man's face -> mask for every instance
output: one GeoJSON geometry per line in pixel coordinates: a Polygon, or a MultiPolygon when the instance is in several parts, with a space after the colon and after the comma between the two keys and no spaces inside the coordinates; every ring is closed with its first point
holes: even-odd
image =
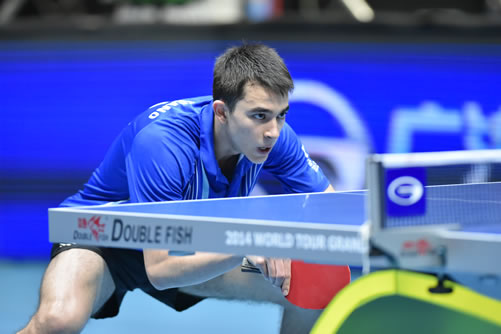
{"type": "Polygon", "coordinates": [[[287,96],[283,97],[269,92],[258,84],[252,84],[248,83],[244,88],[244,98],[237,102],[233,111],[228,113],[227,120],[227,128],[231,147],[234,152],[243,154],[251,161],[255,163],[263,163],[267,158],[278,138],[281,130],[285,122],[285,116],[289,108],[287,96]]]}

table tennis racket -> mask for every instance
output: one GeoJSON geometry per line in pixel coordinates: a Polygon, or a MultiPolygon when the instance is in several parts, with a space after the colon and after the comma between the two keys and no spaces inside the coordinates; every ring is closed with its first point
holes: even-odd
{"type": "MultiPolygon", "coordinates": [[[[336,294],[350,282],[351,276],[350,270],[348,266],[334,265],[314,264],[296,260],[291,260],[291,278],[289,294],[285,297],[288,301],[297,306],[307,309],[321,309],[325,308],[336,294]]],[[[260,273],[262,272],[245,258],[241,267],[242,272],[247,272],[260,273]]]]}

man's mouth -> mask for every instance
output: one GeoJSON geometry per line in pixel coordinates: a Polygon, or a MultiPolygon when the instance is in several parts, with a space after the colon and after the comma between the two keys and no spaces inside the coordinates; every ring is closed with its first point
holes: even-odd
{"type": "Polygon", "coordinates": [[[265,147],[258,147],[258,150],[262,153],[269,153],[271,151],[271,147],[267,146],[265,147]]]}

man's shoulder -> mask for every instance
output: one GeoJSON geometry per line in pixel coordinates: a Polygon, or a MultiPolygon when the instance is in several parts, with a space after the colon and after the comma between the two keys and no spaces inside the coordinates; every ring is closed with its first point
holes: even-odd
{"type": "Polygon", "coordinates": [[[188,136],[194,138],[198,137],[200,132],[200,115],[206,109],[211,107],[212,96],[203,96],[192,98],[175,100],[158,103],[150,107],[136,118],[133,122],[134,130],[134,136],[160,137],[164,138],[168,137],[179,138],[184,136],[188,136]]]}
{"type": "Polygon", "coordinates": [[[212,96],[201,96],[197,97],[161,102],[156,104],[148,108],[144,114],[149,120],[164,119],[168,119],[182,117],[197,117],[203,110],[211,105],[212,100],[212,96]]]}

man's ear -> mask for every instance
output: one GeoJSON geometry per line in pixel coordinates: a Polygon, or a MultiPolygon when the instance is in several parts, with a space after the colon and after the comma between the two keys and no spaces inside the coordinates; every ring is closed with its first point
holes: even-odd
{"type": "Polygon", "coordinates": [[[215,100],[213,103],[213,107],[215,116],[221,123],[226,123],[227,119],[227,112],[229,112],[227,107],[225,103],[223,101],[219,100],[215,100]]]}

